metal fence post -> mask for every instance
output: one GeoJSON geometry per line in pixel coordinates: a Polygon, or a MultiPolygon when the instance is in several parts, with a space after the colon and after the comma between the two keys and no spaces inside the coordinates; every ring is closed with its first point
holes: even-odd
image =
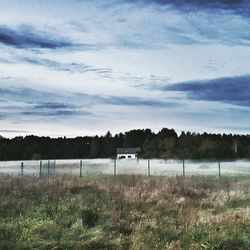
{"type": "Polygon", "coordinates": [[[50,170],[50,161],[48,159],[48,176],[49,178],[50,170]]]}
{"type": "Polygon", "coordinates": [[[23,176],[24,170],[24,164],[25,163],[21,162],[21,176],[23,176]]]}
{"type": "Polygon", "coordinates": [[[41,179],[42,175],[42,161],[40,161],[40,169],[39,176],[41,179]]]}
{"type": "Polygon", "coordinates": [[[185,160],[183,160],[183,177],[185,177],[185,160]]]}
{"type": "Polygon", "coordinates": [[[114,176],[118,175],[117,174],[116,169],[116,159],[114,159],[114,176]]]}
{"type": "Polygon", "coordinates": [[[148,159],[148,177],[150,177],[150,159],[148,159]]]}
{"type": "Polygon", "coordinates": [[[82,177],[82,160],[80,160],[80,177],[82,177]]]}
{"type": "Polygon", "coordinates": [[[54,160],[54,173],[55,175],[56,164],[56,160],[54,160]]]}

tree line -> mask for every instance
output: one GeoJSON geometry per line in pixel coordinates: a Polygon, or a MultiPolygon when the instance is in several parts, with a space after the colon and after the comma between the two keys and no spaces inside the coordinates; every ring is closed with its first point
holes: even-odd
{"type": "Polygon", "coordinates": [[[11,139],[0,136],[0,160],[28,160],[32,159],[36,160],[41,159],[75,159],[116,157],[116,148],[121,147],[141,147],[141,151],[139,157],[143,158],[186,159],[227,159],[250,158],[250,135],[243,135],[221,134],[183,132],[178,136],[174,129],[163,128],[160,132],[155,133],[149,129],[136,129],[123,133],[115,134],[113,137],[110,132],[103,136],[88,136],[72,138],[60,137],[61,138],[40,137],[32,135],[23,137],[19,136],[11,139]]]}

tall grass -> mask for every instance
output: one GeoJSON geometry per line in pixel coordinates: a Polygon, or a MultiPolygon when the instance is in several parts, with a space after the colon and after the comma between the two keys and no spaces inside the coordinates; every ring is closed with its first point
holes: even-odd
{"type": "Polygon", "coordinates": [[[115,177],[107,176],[82,178],[69,176],[63,176],[47,179],[40,179],[36,177],[0,177],[0,249],[123,249],[244,249],[250,249],[250,177],[225,177],[221,178],[209,177],[154,177],[150,178],[134,175],[130,176],[123,175],[115,177]]]}

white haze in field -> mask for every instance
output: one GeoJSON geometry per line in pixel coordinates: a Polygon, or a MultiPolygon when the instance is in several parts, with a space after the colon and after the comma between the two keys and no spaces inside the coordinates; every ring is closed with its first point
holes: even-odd
{"type": "MultiPolygon", "coordinates": [[[[49,171],[48,168],[48,161],[44,160],[42,163],[41,173],[40,170],[40,161],[23,161],[23,174],[28,175],[41,175],[65,174],[80,175],[80,160],[49,160],[49,171]]],[[[150,159],[150,175],[164,175],[168,176],[183,175],[183,162],[179,160],[166,160],[150,159]]],[[[82,175],[101,174],[114,174],[114,160],[108,159],[86,159],[82,161],[82,175]]],[[[212,175],[219,176],[218,162],[204,161],[188,161],[186,160],[184,164],[185,170],[185,175],[212,175]]],[[[139,161],[133,159],[129,160],[116,160],[116,174],[135,174],[148,175],[148,160],[139,159],[139,161]]],[[[237,160],[238,161],[226,162],[220,162],[220,169],[221,175],[250,174],[249,161],[237,160]]],[[[21,175],[21,161],[2,161],[0,164],[0,174],[17,175],[21,175]]]]}

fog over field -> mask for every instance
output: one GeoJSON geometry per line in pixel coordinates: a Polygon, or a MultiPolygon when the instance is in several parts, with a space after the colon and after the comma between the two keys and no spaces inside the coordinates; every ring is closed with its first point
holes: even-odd
{"type": "MultiPolygon", "coordinates": [[[[82,162],[82,174],[85,176],[95,174],[105,174],[114,175],[114,164],[116,167],[116,174],[126,174],[131,175],[135,174],[144,175],[170,176],[183,175],[183,160],[167,160],[151,159],[148,164],[148,160],[142,159],[138,160],[134,159],[128,160],[118,160],[114,163],[114,160],[110,159],[84,159],[82,162]]],[[[5,175],[21,175],[21,165],[23,162],[23,174],[28,175],[34,175],[38,176],[40,173],[40,162],[42,165],[41,171],[42,175],[58,175],[63,174],[80,175],[80,160],[75,159],[73,160],[50,160],[48,164],[48,160],[38,161],[4,161],[0,162],[0,174],[5,175]]],[[[185,175],[210,175],[219,176],[219,161],[196,161],[186,160],[184,163],[185,170],[185,175]]],[[[250,174],[249,161],[241,160],[235,161],[225,161],[220,162],[220,171],[221,175],[239,175],[250,174]]]]}

